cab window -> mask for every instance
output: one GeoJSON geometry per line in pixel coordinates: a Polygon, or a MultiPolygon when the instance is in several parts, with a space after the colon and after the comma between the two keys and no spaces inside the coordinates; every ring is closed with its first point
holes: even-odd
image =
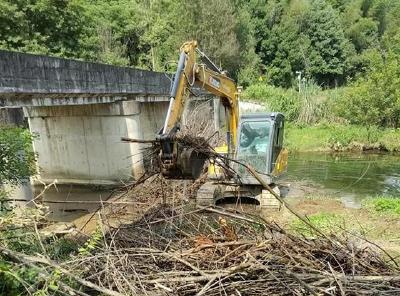
{"type": "Polygon", "coordinates": [[[270,138],[270,131],[271,125],[270,121],[245,121],[241,124],[240,131],[239,143],[238,152],[238,160],[244,161],[252,166],[257,170],[262,172],[266,172],[267,158],[268,153],[270,138]]]}

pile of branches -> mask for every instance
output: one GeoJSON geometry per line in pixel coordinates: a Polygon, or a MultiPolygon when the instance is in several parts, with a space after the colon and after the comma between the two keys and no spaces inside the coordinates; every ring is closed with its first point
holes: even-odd
{"type": "Polygon", "coordinates": [[[105,289],[125,295],[315,295],[396,295],[400,293],[400,281],[399,268],[396,262],[383,255],[373,245],[354,238],[315,234],[312,238],[290,233],[274,223],[247,214],[230,211],[220,208],[205,208],[188,205],[174,207],[160,205],[147,213],[138,221],[112,229],[104,237],[104,241],[91,256],[79,257],[65,264],[72,273],[81,273],[85,280],[105,289]]]}
{"type": "MultiPolygon", "coordinates": [[[[103,254],[90,262],[84,260],[75,267],[90,266],[90,279],[110,289],[117,290],[123,294],[176,295],[263,295],[267,294],[280,295],[395,295],[400,293],[400,268],[395,260],[374,244],[345,234],[337,235],[324,233],[288,207],[308,228],[313,237],[307,237],[286,231],[277,224],[241,213],[234,213],[218,208],[191,208],[187,206],[169,207],[164,205],[153,209],[139,221],[113,230],[106,236],[103,254]]],[[[186,134],[180,134],[176,139],[182,147],[191,148],[210,159],[224,158],[231,162],[221,162],[227,174],[236,175],[234,164],[242,166],[257,178],[258,173],[251,167],[216,153],[207,139],[186,134]]],[[[262,184],[265,188],[269,188],[267,184],[262,184]]]]}
{"type": "MultiPolygon", "coordinates": [[[[28,266],[37,272],[36,286],[52,288],[55,295],[73,294],[79,295],[269,295],[400,295],[400,269],[396,261],[370,242],[348,235],[325,234],[311,227],[305,236],[287,231],[277,224],[249,214],[217,207],[200,207],[180,199],[199,185],[195,182],[185,186],[181,183],[171,183],[157,176],[128,191],[139,207],[141,194],[154,197],[145,203],[147,210],[138,218],[117,226],[110,223],[111,215],[99,211],[100,220],[96,231],[79,251],[64,260],[58,260],[43,254],[24,254],[0,244],[0,253],[3,258],[8,258],[20,266],[28,266]],[[166,197],[165,203],[154,203],[161,198],[159,182],[166,197]],[[58,287],[53,289],[54,274],[63,274],[57,277],[58,287]]],[[[117,204],[112,206],[117,212],[127,205],[117,204]]]]}
{"type": "MultiPolygon", "coordinates": [[[[154,171],[133,185],[125,187],[121,196],[130,196],[135,203],[132,210],[142,205],[141,214],[128,222],[115,224],[110,221],[112,214],[126,209],[128,205],[123,203],[98,212],[99,220],[97,229],[80,250],[65,260],[58,262],[46,255],[27,255],[0,245],[0,252],[2,257],[35,269],[42,286],[48,286],[55,294],[98,295],[261,295],[400,295],[400,268],[397,261],[373,243],[348,234],[326,234],[299,216],[309,230],[307,236],[285,230],[277,224],[252,215],[217,207],[199,207],[184,198],[193,194],[202,183],[202,179],[189,184],[168,182],[154,171]],[[50,283],[56,278],[59,284],[55,289],[50,283]]],[[[220,157],[204,139],[183,135],[178,140],[182,146],[193,148],[211,159],[220,157]]],[[[256,171],[245,164],[241,164],[256,177],[256,171]]],[[[153,143],[151,155],[156,155],[157,145],[153,143]]],[[[233,168],[227,165],[226,170],[234,173],[233,168]]],[[[268,185],[261,184],[268,189],[268,185]]]]}

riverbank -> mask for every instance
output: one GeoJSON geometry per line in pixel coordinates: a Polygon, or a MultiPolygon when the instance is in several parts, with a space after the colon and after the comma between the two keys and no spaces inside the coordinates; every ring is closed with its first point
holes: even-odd
{"type": "MultiPolygon", "coordinates": [[[[400,256],[400,234],[398,230],[400,227],[400,198],[377,197],[365,199],[362,203],[362,208],[349,208],[345,206],[339,198],[326,197],[322,196],[309,196],[299,199],[289,199],[288,202],[297,212],[308,217],[309,221],[314,225],[325,232],[330,233],[347,233],[348,237],[359,238],[364,238],[377,244],[388,252],[393,256],[400,256]]],[[[298,219],[290,215],[284,214],[274,218],[287,228],[295,232],[306,235],[310,235],[308,228],[298,219]]]]}
{"type": "MultiPolygon", "coordinates": [[[[344,235],[351,241],[366,240],[371,243],[378,245],[391,255],[395,257],[400,256],[400,234],[398,230],[400,227],[400,198],[382,197],[368,198],[363,201],[360,208],[355,208],[347,207],[340,198],[318,194],[312,194],[302,197],[292,197],[284,199],[288,205],[297,213],[305,217],[313,226],[327,234],[336,235],[344,235]]],[[[313,237],[317,234],[307,225],[285,208],[277,212],[257,209],[254,205],[243,204],[238,206],[233,204],[224,206],[229,209],[233,208],[258,215],[269,221],[276,223],[285,230],[297,235],[303,235],[306,237],[313,237]]]]}
{"type": "Polygon", "coordinates": [[[374,127],[367,127],[354,125],[334,124],[323,124],[308,126],[295,125],[290,123],[286,125],[285,136],[285,144],[290,152],[333,151],[373,151],[400,152],[400,129],[382,129],[374,127]]]}

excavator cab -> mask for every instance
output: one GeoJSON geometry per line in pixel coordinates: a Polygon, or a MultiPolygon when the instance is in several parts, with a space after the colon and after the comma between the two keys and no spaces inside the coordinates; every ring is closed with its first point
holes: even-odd
{"type": "MultiPolygon", "coordinates": [[[[253,167],[256,171],[260,173],[267,183],[270,184],[286,170],[287,162],[287,152],[283,149],[284,116],[280,113],[254,113],[240,116],[236,158],[240,162],[245,163],[253,167]]],[[[248,173],[245,167],[239,165],[237,168],[238,176],[242,184],[260,184],[257,180],[248,173]]]]}

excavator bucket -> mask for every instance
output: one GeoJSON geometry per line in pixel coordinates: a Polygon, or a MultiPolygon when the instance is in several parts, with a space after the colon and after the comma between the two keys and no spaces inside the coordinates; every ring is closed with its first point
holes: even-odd
{"type": "Polygon", "coordinates": [[[202,154],[197,152],[192,148],[184,148],[178,156],[177,162],[177,166],[181,173],[183,178],[197,179],[201,174],[204,170],[204,166],[206,161],[206,157],[202,154]]]}
{"type": "Polygon", "coordinates": [[[204,172],[205,164],[207,157],[203,154],[198,152],[192,148],[182,147],[179,143],[171,141],[165,141],[162,145],[160,157],[161,161],[161,172],[164,177],[171,179],[196,179],[204,172]]]}

